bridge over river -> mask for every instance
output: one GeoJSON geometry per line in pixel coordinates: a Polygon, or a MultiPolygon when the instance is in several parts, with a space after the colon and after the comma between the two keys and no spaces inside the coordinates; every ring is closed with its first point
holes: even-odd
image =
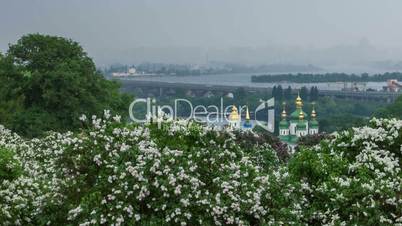
{"type": "MultiPolygon", "coordinates": [[[[124,79],[118,79],[122,84],[122,91],[130,93],[141,93],[145,96],[155,96],[172,95],[176,94],[178,89],[182,90],[187,95],[197,96],[216,95],[223,95],[234,92],[239,89],[243,89],[247,92],[272,92],[272,87],[261,87],[239,86],[217,85],[186,83],[165,82],[155,81],[147,81],[124,79]]],[[[379,91],[352,91],[330,90],[319,90],[319,95],[340,98],[367,100],[372,100],[392,102],[402,93],[379,91]]],[[[297,90],[293,89],[294,94],[297,94],[297,90]]]]}

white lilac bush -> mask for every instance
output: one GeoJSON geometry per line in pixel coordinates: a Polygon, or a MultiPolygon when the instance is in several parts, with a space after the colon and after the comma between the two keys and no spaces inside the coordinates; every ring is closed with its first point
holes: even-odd
{"type": "Polygon", "coordinates": [[[294,186],[287,182],[289,176],[285,167],[281,166],[273,149],[266,144],[243,147],[233,141],[236,135],[228,131],[222,132],[190,122],[181,121],[162,124],[160,129],[157,124],[141,125],[129,125],[120,122],[119,116],[111,118],[110,114],[106,111],[103,117],[81,117],[84,129],[79,133],[52,133],[41,139],[25,140],[5,129],[1,129],[1,146],[15,152],[17,161],[22,165],[23,171],[17,179],[2,181],[0,189],[1,199],[0,221],[5,225],[58,225],[62,224],[81,225],[226,225],[248,225],[297,222],[299,207],[293,199],[294,186]],[[286,208],[277,208],[277,206],[289,206],[286,208]]]}
{"type": "Polygon", "coordinates": [[[401,165],[402,120],[373,120],[371,126],[340,133],[333,139],[313,148],[303,148],[286,162],[281,161],[271,146],[260,142],[246,145],[240,140],[251,137],[229,131],[220,131],[191,122],[180,121],[157,124],[138,125],[122,123],[119,116],[112,117],[107,110],[102,117],[81,117],[83,129],[78,133],[51,133],[40,139],[26,140],[0,126],[0,225],[354,225],[402,225],[401,210],[401,165]]]}
{"type": "Polygon", "coordinates": [[[303,222],[320,225],[402,225],[402,175],[401,171],[402,149],[402,121],[394,119],[373,119],[368,126],[338,133],[333,140],[323,142],[318,146],[312,149],[305,149],[293,156],[289,164],[289,170],[294,182],[300,182],[303,197],[302,204],[304,210],[302,214],[303,222]]]}
{"type": "Polygon", "coordinates": [[[0,178],[0,221],[2,225],[34,225],[48,223],[41,220],[46,219],[54,218],[52,206],[63,206],[62,198],[65,197],[61,188],[66,181],[57,177],[58,166],[56,164],[57,156],[63,151],[57,143],[62,135],[53,134],[43,139],[35,139],[27,141],[1,126],[0,127],[0,157],[2,161],[0,159],[1,168],[12,168],[10,171],[14,171],[19,177],[0,178]],[[4,153],[12,154],[12,158],[4,158],[4,153]]]}

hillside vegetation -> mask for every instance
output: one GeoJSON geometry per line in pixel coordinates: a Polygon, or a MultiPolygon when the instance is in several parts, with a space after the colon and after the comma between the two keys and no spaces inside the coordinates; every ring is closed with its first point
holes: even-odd
{"type": "Polygon", "coordinates": [[[122,123],[119,116],[112,117],[106,110],[102,117],[82,118],[82,129],[75,133],[51,133],[40,139],[25,140],[1,126],[0,133],[0,221],[4,225],[212,225],[389,225],[402,224],[401,174],[402,121],[373,119],[368,126],[341,132],[331,141],[324,141],[318,146],[311,148],[302,148],[287,161],[280,161],[275,150],[266,143],[247,144],[238,139],[239,135],[228,131],[221,132],[189,122],[181,121],[165,123],[159,128],[157,124],[139,125],[122,123]]]}
{"type": "Polygon", "coordinates": [[[402,115],[402,95],[398,97],[395,102],[385,107],[379,109],[375,114],[378,117],[394,117],[400,119],[401,119],[402,115]]]}

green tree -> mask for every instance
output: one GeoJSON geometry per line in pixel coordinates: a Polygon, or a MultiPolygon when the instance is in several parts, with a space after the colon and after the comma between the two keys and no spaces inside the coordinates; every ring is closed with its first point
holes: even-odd
{"type": "Polygon", "coordinates": [[[316,86],[312,86],[310,90],[310,101],[317,101],[318,99],[318,88],[316,86]]]}
{"type": "Polygon", "coordinates": [[[381,117],[393,118],[391,117],[400,118],[402,117],[402,96],[399,96],[396,101],[392,104],[384,108],[382,108],[375,113],[375,116],[380,117],[381,117]]]}
{"type": "Polygon", "coordinates": [[[284,91],[284,98],[287,100],[291,100],[292,98],[292,91],[291,86],[287,86],[289,87],[284,91]]]}
{"type": "MultiPolygon", "coordinates": [[[[0,114],[6,112],[12,120],[5,118],[14,130],[26,136],[37,136],[49,129],[63,131],[75,129],[79,123],[78,117],[82,114],[96,114],[106,109],[110,109],[117,113],[125,114],[129,96],[120,94],[117,82],[107,81],[100,72],[96,70],[95,64],[78,43],[71,40],[59,37],[37,34],[30,34],[23,37],[10,47],[0,67],[0,78],[7,81],[1,83],[0,90],[4,90],[8,94],[7,98],[22,102],[22,109],[14,114],[7,108],[1,107],[0,114]]],[[[15,105],[19,103],[14,102],[9,105],[15,105]]]]}
{"type": "Polygon", "coordinates": [[[277,96],[275,98],[278,100],[282,100],[283,96],[283,89],[281,85],[280,84],[277,88],[277,96]]]}
{"type": "Polygon", "coordinates": [[[272,90],[272,97],[273,97],[278,100],[282,100],[283,96],[283,89],[281,85],[277,86],[274,86],[272,90]]]}
{"type": "Polygon", "coordinates": [[[277,94],[277,88],[275,85],[272,89],[272,97],[276,98],[277,94]]]}
{"type": "Polygon", "coordinates": [[[21,86],[26,83],[26,79],[21,71],[20,72],[17,68],[9,58],[4,57],[0,54],[0,109],[0,123],[10,128],[12,127],[11,124],[14,114],[20,112],[23,107],[23,103],[25,98],[21,86]]]}
{"type": "Polygon", "coordinates": [[[242,87],[241,87],[237,89],[236,90],[234,93],[235,98],[241,101],[242,100],[246,98],[247,97],[247,93],[245,89],[242,87]]]}
{"type": "Polygon", "coordinates": [[[307,100],[307,99],[309,95],[308,89],[304,86],[300,89],[300,96],[303,100],[307,100]]]}

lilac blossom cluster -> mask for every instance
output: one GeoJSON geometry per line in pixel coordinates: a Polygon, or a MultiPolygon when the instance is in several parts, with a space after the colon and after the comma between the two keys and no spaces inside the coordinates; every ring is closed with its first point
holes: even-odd
{"type": "Polygon", "coordinates": [[[245,148],[235,141],[236,134],[231,131],[221,131],[189,121],[176,121],[164,123],[160,126],[152,123],[141,125],[123,123],[120,116],[113,116],[106,110],[102,117],[80,116],[84,128],[78,133],[49,133],[43,138],[27,140],[0,126],[0,147],[15,152],[14,163],[22,167],[22,173],[15,179],[5,179],[0,182],[0,225],[56,225],[60,224],[83,225],[293,225],[336,225],[365,224],[402,225],[401,208],[401,187],[402,121],[373,119],[369,126],[338,133],[333,140],[327,140],[313,148],[302,148],[290,158],[289,162],[282,162],[277,158],[275,150],[268,144],[258,144],[245,148]]]}

